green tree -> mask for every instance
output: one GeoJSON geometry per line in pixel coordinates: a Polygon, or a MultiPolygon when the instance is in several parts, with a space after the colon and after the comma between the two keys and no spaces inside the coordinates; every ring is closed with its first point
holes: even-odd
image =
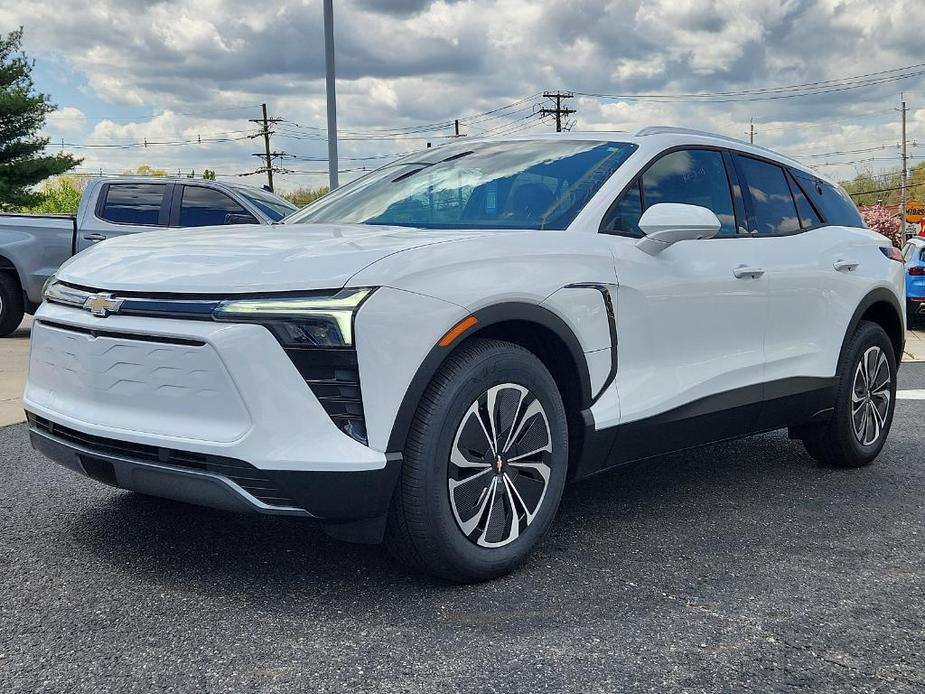
{"type": "Polygon", "coordinates": [[[206,169],[205,168],[202,178],[208,180],[216,180],[216,174],[214,170],[206,169]]]}
{"type": "MultiPolygon", "coordinates": [[[[899,166],[876,173],[869,171],[858,173],[853,179],[840,182],[858,206],[899,205],[901,198],[901,171],[899,166]]],[[[907,183],[908,189],[908,198],[917,200],[921,202],[925,196],[925,162],[920,162],[910,169],[907,183]]]]}
{"type": "Polygon", "coordinates": [[[40,214],[76,214],[84,190],[86,186],[86,178],[74,175],[61,175],[47,180],[40,186],[39,191],[42,200],[37,204],[24,209],[23,211],[40,214]]]}
{"type": "Polygon", "coordinates": [[[167,176],[167,170],[155,168],[147,164],[143,164],[132,170],[127,170],[123,172],[123,175],[130,176],[146,176],[163,177],[167,176]]]}
{"type": "Polygon", "coordinates": [[[298,207],[304,206],[322,197],[327,194],[329,190],[327,186],[316,188],[312,188],[303,186],[281,196],[287,199],[298,207]]]}
{"type": "Polygon", "coordinates": [[[33,187],[48,178],[68,171],[82,161],[68,154],[43,155],[49,139],[39,134],[45,123],[46,116],[57,108],[46,95],[35,91],[31,75],[34,64],[21,50],[23,32],[21,28],[6,35],[0,35],[0,209],[12,209],[39,204],[42,196],[33,187]]]}

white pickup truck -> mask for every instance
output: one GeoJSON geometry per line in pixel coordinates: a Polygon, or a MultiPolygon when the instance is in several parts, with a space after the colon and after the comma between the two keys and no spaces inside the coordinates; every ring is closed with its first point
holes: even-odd
{"type": "Polygon", "coordinates": [[[84,249],[108,238],[168,227],[198,227],[228,224],[274,224],[297,208],[275,194],[250,186],[197,179],[99,178],[88,182],[76,215],[46,215],[8,214],[0,215],[0,337],[8,335],[19,326],[24,313],[33,313],[41,302],[43,285],[64,261],[84,249]]]}

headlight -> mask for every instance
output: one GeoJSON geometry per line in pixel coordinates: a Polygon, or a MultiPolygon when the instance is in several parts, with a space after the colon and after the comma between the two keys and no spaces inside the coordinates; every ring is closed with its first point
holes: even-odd
{"type": "Polygon", "coordinates": [[[344,289],[333,295],[309,295],[286,297],[247,299],[234,299],[222,301],[214,311],[212,316],[215,320],[229,322],[256,322],[270,329],[284,347],[347,347],[353,345],[353,322],[356,311],[374,290],[373,288],[344,289]]]}
{"type": "Polygon", "coordinates": [[[43,298],[45,301],[79,307],[83,307],[90,294],[89,292],[70,287],[56,280],[55,276],[51,276],[45,283],[43,289],[43,298]]]}

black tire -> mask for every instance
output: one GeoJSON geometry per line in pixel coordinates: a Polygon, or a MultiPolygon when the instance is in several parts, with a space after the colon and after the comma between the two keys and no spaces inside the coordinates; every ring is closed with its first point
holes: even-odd
{"type": "Polygon", "coordinates": [[[0,271],[0,337],[6,337],[17,329],[21,323],[24,315],[24,308],[22,290],[16,277],[12,273],[0,271]]]}
{"type": "Polygon", "coordinates": [[[555,381],[540,360],[528,350],[510,343],[485,339],[471,339],[449,356],[422,396],[405,446],[402,473],[391,504],[385,543],[395,558],[406,567],[454,582],[477,582],[506,574],[519,566],[545,535],[557,511],[567,475],[568,447],[566,412],[555,381]],[[505,443],[493,444],[488,433],[478,441],[471,439],[486,426],[479,403],[485,404],[494,392],[497,440],[505,443]],[[544,445],[542,436],[547,436],[551,451],[536,453],[546,476],[534,470],[525,449],[544,445]],[[471,469],[451,462],[451,452],[467,461],[478,459],[471,469]],[[477,523],[467,536],[463,526],[477,523]],[[488,542],[507,542],[500,546],[482,546],[488,542]],[[544,429],[538,406],[549,427],[544,429]],[[530,494],[519,495],[520,485],[530,494]],[[497,497],[500,513],[493,512],[497,497]],[[544,492],[535,491],[545,482],[544,492]],[[503,452],[495,458],[495,448],[503,452]],[[484,455],[475,451],[482,446],[484,455]]]}
{"type": "Polygon", "coordinates": [[[916,311],[919,305],[914,305],[910,302],[907,302],[906,323],[906,330],[914,330],[918,323],[916,311]]]}
{"type": "Polygon", "coordinates": [[[881,325],[863,320],[850,339],[840,358],[837,374],[838,383],[834,413],[829,421],[808,431],[803,443],[811,456],[823,465],[842,468],[856,468],[870,464],[881,451],[889,434],[895,407],[896,379],[896,359],[891,342],[881,325]],[[858,373],[866,354],[869,359],[876,354],[878,372],[874,376],[874,391],[882,394],[872,397],[864,392],[864,374],[858,373]],[[889,383],[880,388],[876,387],[883,379],[882,368],[888,368],[889,383]],[[887,394],[885,412],[881,414],[879,407],[884,401],[883,393],[887,394]],[[860,395],[856,395],[856,378],[861,378],[860,395]]]}

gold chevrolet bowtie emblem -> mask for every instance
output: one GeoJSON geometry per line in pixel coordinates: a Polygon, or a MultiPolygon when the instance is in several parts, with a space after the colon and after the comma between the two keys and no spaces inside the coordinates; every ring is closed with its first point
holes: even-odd
{"type": "Polygon", "coordinates": [[[87,298],[84,304],[84,308],[90,311],[92,315],[99,317],[104,318],[113,313],[118,312],[124,300],[122,299],[114,299],[111,294],[105,293],[100,293],[87,298]]]}

